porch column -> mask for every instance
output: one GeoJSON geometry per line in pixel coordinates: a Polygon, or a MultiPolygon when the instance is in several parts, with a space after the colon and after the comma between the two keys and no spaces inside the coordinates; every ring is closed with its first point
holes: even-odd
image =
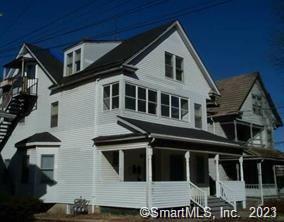
{"type": "Polygon", "coordinates": [[[215,165],[216,169],[215,167],[216,175],[216,197],[220,197],[220,187],[219,180],[220,182],[219,167],[219,154],[216,154],[214,160],[215,158],[215,165]]]}
{"type": "Polygon", "coordinates": [[[264,203],[263,192],[262,175],[262,161],[257,163],[258,176],[259,188],[261,200],[261,205],[265,204],[264,203]]]}
{"type": "Polygon", "coordinates": [[[237,128],[237,122],[238,121],[234,120],[234,131],[235,141],[238,141],[238,137],[237,128]]]}
{"type": "Polygon", "coordinates": [[[276,171],[276,167],[274,164],[272,168],[273,168],[273,170],[274,182],[277,193],[278,196],[278,191],[277,178],[276,171]]]}
{"type": "Polygon", "coordinates": [[[186,174],[187,182],[190,182],[190,160],[189,162],[190,157],[190,153],[188,150],[185,154],[186,166],[186,174]]]}
{"type": "Polygon", "coordinates": [[[120,181],[124,181],[124,152],[123,150],[119,150],[119,175],[120,181]]]}
{"type": "Polygon", "coordinates": [[[148,146],[146,148],[146,173],[147,191],[147,205],[148,209],[152,208],[152,159],[153,151],[152,147],[148,146]]]}
{"type": "MultiPolygon", "coordinates": [[[[240,171],[240,177],[241,177],[240,179],[244,184],[245,187],[244,175],[243,166],[243,157],[242,155],[239,159],[240,171]]],[[[245,200],[243,200],[242,205],[244,210],[246,207],[246,194],[245,196],[245,200]]],[[[244,190],[245,192],[245,189],[244,190]]]]}

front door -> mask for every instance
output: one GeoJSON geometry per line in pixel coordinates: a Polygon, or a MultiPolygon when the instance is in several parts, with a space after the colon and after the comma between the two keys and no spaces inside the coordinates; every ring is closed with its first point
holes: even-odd
{"type": "Polygon", "coordinates": [[[185,160],[184,155],[180,154],[174,154],[170,156],[170,180],[173,181],[181,181],[185,180],[185,160]]]}

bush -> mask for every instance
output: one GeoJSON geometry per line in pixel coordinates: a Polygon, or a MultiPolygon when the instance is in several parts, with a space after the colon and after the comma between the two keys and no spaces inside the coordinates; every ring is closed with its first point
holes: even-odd
{"type": "Polygon", "coordinates": [[[41,201],[35,198],[29,197],[11,197],[6,201],[0,202],[0,221],[2,222],[7,221],[20,222],[33,221],[34,217],[33,218],[33,214],[38,213],[43,209],[43,205],[41,201]]]}

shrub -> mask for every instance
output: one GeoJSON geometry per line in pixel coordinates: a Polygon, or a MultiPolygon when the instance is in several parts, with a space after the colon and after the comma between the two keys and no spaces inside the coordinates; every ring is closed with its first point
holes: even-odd
{"type": "Polygon", "coordinates": [[[7,201],[3,202],[0,202],[0,221],[9,221],[22,222],[31,221],[34,219],[33,214],[41,212],[43,205],[41,201],[35,198],[29,197],[10,197],[7,201]]]}

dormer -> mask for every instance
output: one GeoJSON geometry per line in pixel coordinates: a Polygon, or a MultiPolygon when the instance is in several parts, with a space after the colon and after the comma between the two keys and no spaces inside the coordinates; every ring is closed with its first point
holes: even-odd
{"type": "Polygon", "coordinates": [[[89,40],[83,40],[76,44],[69,47],[65,49],[64,56],[64,76],[68,76],[77,73],[81,71],[87,67],[101,57],[121,43],[122,42],[116,41],[109,41],[95,40],[91,40],[87,39],[89,40]]]}

